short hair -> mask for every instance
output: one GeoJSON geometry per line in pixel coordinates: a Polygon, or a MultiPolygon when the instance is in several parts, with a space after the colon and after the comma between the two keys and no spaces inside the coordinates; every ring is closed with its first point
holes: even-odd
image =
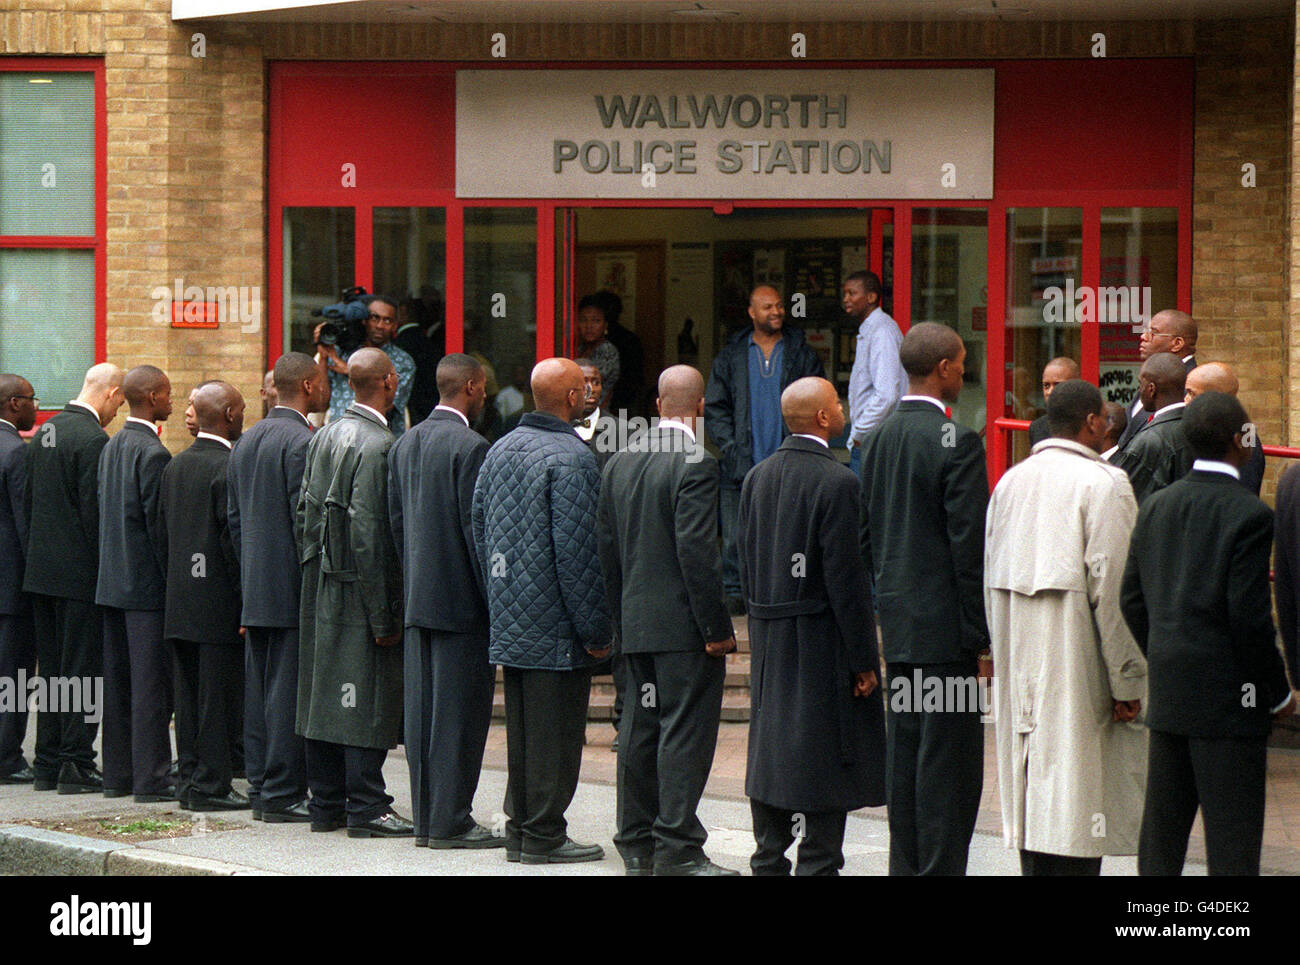
{"type": "Polygon", "coordinates": [[[607,308],[608,302],[599,292],[583,296],[580,300],[576,310],[580,312],[586,308],[593,307],[601,311],[603,317],[608,325],[609,319],[609,314],[607,308]]]}
{"type": "Polygon", "coordinates": [[[313,357],[301,352],[288,352],[281,356],[276,362],[273,368],[273,380],[277,393],[287,398],[293,398],[300,394],[300,386],[302,382],[313,378],[320,370],[318,363],[313,357]]]}
{"type": "Polygon", "coordinates": [[[17,395],[22,394],[23,387],[27,380],[21,376],[11,373],[2,373],[0,377],[0,406],[2,406],[17,395]]]}
{"type": "Polygon", "coordinates": [[[1054,437],[1075,437],[1083,427],[1088,415],[1101,415],[1103,410],[1101,393],[1097,387],[1081,379],[1070,379],[1059,384],[1055,387],[1047,401],[1047,416],[1049,432],[1054,437]]]}
{"type": "Polygon", "coordinates": [[[881,294],[883,290],[881,280],[874,272],[867,270],[861,270],[853,272],[844,278],[843,285],[855,281],[861,285],[865,293],[881,294]]]}
{"type": "Polygon", "coordinates": [[[1071,373],[1067,379],[1077,379],[1081,377],[1081,368],[1078,362],[1072,358],[1064,356],[1059,356],[1052,359],[1045,365],[1043,371],[1045,375],[1047,368],[1056,367],[1062,368],[1071,373]]]}
{"type": "Polygon", "coordinates": [[[1242,431],[1249,420],[1243,405],[1233,396],[1225,393],[1209,391],[1197,395],[1185,408],[1182,420],[1182,427],[1194,457],[1202,459],[1220,460],[1231,450],[1233,436],[1242,431]]]}
{"type": "Polygon", "coordinates": [[[957,332],[948,326],[933,322],[921,322],[911,327],[903,339],[899,352],[901,364],[910,378],[923,378],[933,373],[940,361],[956,359],[963,348],[963,343],[957,332]]]}
{"type": "Polygon", "coordinates": [[[438,363],[436,369],[436,384],[441,399],[451,399],[463,390],[468,380],[483,372],[483,365],[472,356],[464,353],[448,353],[438,363]]]}
{"type": "Polygon", "coordinates": [[[397,298],[393,296],[382,294],[375,294],[367,297],[365,302],[367,309],[376,302],[382,303],[392,307],[395,313],[399,310],[399,303],[397,298]]]}
{"type": "Polygon", "coordinates": [[[157,391],[167,379],[165,372],[159,368],[148,364],[136,366],[127,372],[123,380],[123,395],[128,404],[132,406],[138,406],[143,404],[147,395],[152,392],[157,391]]]}

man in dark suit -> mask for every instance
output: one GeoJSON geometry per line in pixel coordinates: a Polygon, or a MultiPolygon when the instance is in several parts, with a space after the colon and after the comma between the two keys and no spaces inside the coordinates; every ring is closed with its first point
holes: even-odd
{"type": "Polygon", "coordinates": [[[385,416],[396,398],[398,378],[393,362],[381,348],[363,347],[348,359],[348,377],[354,399],[343,414],[315,434],[309,447],[297,515],[303,566],[297,732],[307,739],[306,758],[313,831],[329,832],[347,824],[349,838],[410,837],[415,829],[392,808],[381,769],[388,751],[399,742],[402,725],[402,574],[388,515],[388,455],[393,439],[385,416]]]}
{"type": "MultiPolygon", "coordinates": [[[[1041,386],[1045,406],[1055,387],[1065,381],[1081,378],[1081,369],[1074,359],[1064,356],[1051,359],[1043,369],[1041,386]]],[[[1048,424],[1046,412],[1032,421],[1028,431],[1030,447],[1050,437],[1051,433],[1048,424]]]]}
{"type": "Polygon", "coordinates": [[[1278,478],[1276,496],[1274,571],[1274,587],[1279,629],[1287,664],[1294,674],[1300,659],[1300,464],[1293,464],[1284,470],[1278,478]]]}
{"type": "MultiPolygon", "coordinates": [[[[1165,352],[1172,353],[1182,361],[1185,371],[1189,372],[1197,366],[1195,355],[1198,332],[1196,323],[1190,315],[1179,310],[1167,309],[1156,313],[1139,337],[1139,356],[1144,363],[1154,353],[1165,352]]],[[[1128,425],[1119,438],[1118,446],[1121,453],[1132,439],[1143,427],[1146,421],[1140,396],[1130,407],[1128,425]]]]}
{"type": "MultiPolygon", "coordinates": [[[[972,677],[992,673],[982,589],[985,515],[988,498],[985,454],[977,433],[953,421],[946,404],[957,400],[962,384],[966,351],[956,331],[935,323],[920,323],[908,330],[899,352],[909,379],[909,393],[869,440],[863,456],[861,537],[864,555],[873,575],[885,659],[890,677],[915,679],[928,688],[932,677],[945,693],[966,693],[972,677]]],[[[914,703],[905,708],[891,707],[887,771],[891,874],[964,874],[982,789],[984,741],[978,706],[925,711],[914,703]]]]}
{"type": "MultiPolygon", "coordinates": [[[[31,600],[22,590],[27,522],[24,507],[27,483],[27,454],[20,433],[30,431],[35,423],[38,401],[28,380],[13,374],[0,374],[0,557],[8,561],[0,571],[0,679],[15,681],[22,675],[29,677],[36,671],[31,600]]],[[[25,690],[17,688],[17,705],[9,710],[0,709],[0,784],[32,784],[34,776],[24,757],[22,749],[27,719],[25,690]]]]}
{"type": "Polygon", "coordinates": [[[1111,462],[1128,474],[1135,498],[1140,507],[1149,496],[1185,475],[1190,468],[1192,458],[1182,426],[1186,371],[1179,359],[1171,353],[1154,353],[1144,363],[1139,375],[1139,397],[1143,412],[1139,417],[1144,423],[1128,444],[1112,457],[1111,462]]]}
{"type": "Polygon", "coordinates": [[[173,649],[177,743],[179,764],[177,795],[183,809],[195,811],[223,811],[249,808],[249,800],[232,789],[233,755],[243,730],[243,644],[239,632],[240,608],[239,569],[228,525],[227,472],[230,448],[242,430],[245,402],[231,384],[215,380],[201,387],[193,401],[199,428],[194,444],[164,468],[160,495],[159,526],[166,583],[164,635],[173,649]]]}
{"type": "Polygon", "coordinates": [[[254,818],[272,823],[309,822],[304,739],[295,732],[299,660],[299,608],[302,578],[294,525],[302,477],[312,430],[306,416],[328,410],[330,384],[323,370],[311,356],[291,351],[276,361],[274,371],[277,401],[265,418],[239,437],[230,454],[228,469],[228,512],[231,541],[241,565],[242,626],[245,630],[244,742],[250,804],[254,818]]]}
{"type": "MultiPolygon", "coordinates": [[[[23,589],[32,596],[38,667],[44,676],[87,680],[101,677],[103,662],[103,618],[95,600],[99,554],[98,465],[108,437],[104,430],[123,403],[121,369],[107,362],[89,368],[79,396],[43,425],[27,450],[29,467],[26,509],[29,519],[23,589]]],[[[35,790],[70,793],[102,791],[103,778],[95,767],[94,741],[99,717],[76,712],[40,709],[36,719],[36,751],[33,766],[35,790]]]]}
{"type": "Polygon", "coordinates": [[[1209,875],[1258,875],[1265,809],[1267,741],[1273,718],[1294,712],[1295,702],[1274,634],[1269,595],[1269,559],[1273,535],[1273,512],[1238,483],[1238,473],[1249,457],[1241,440],[1248,417],[1238,401],[1225,393],[1205,392],[1186,406],[1185,429],[1195,460],[1190,474],[1151,497],[1140,509],[1123,578],[1121,606],[1125,620],[1149,662],[1149,697],[1146,722],[1150,732],[1147,790],[1139,846],[1139,875],[1181,875],[1189,834],[1199,806],[1203,819],[1209,875]]]}
{"type": "Polygon", "coordinates": [[[488,618],[483,576],[474,546],[471,513],[475,481],[490,445],[470,427],[486,403],[484,367],[472,356],[455,353],[444,356],[436,368],[440,402],[429,416],[395,443],[389,454],[389,514],[396,548],[404,571],[405,596],[404,721],[406,753],[410,770],[416,845],[442,849],[502,847],[506,839],[474,821],[471,812],[490,722],[496,670],[488,658],[488,618]]]}
{"type": "Polygon", "coordinates": [[[629,875],[735,875],[711,862],[702,849],[708,835],[695,814],[714,758],[725,674],[725,654],[735,649],[734,632],[723,594],[716,532],[718,467],[695,437],[703,415],[704,377],[690,366],[673,366],[660,375],[657,404],[659,424],[610,458],[604,470],[598,506],[599,553],[613,625],[626,671],[625,715],[619,741],[616,844],[629,875]],[[666,611],[685,618],[665,622],[666,611]]]}
{"type": "Polygon", "coordinates": [[[122,430],[105,445],[99,464],[99,568],[95,602],[104,608],[104,794],[114,798],[134,792],[136,802],[172,800],[176,789],[169,776],[172,759],[169,724],[173,704],[171,655],[163,640],[165,576],[160,555],[162,543],[158,527],[158,502],[162,473],[172,456],[161,441],[155,423],[167,420],[172,410],[170,382],[164,371],[146,364],[127,371],[122,390],[131,412],[122,430]]]}
{"type": "Polygon", "coordinates": [[[422,422],[439,402],[439,395],[436,383],[436,369],[442,352],[435,349],[435,345],[420,325],[415,310],[414,298],[402,298],[398,306],[398,328],[392,342],[408,353],[415,363],[415,372],[411,382],[411,390],[407,406],[412,426],[422,422]]]}
{"type": "Polygon", "coordinates": [[[754,875],[789,875],[790,863],[783,855],[794,839],[799,838],[797,875],[836,875],[844,862],[842,847],[848,810],[885,804],[885,737],[877,651],[871,614],[871,588],[854,532],[858,519],[858,478],[831,455],[827,442],[842,432],[846,421],[833,384],[821,378],[805,378],[792,383],[782,395],[782,415],[791,433],[773,456],[751,469],[742,488],[739,524],[740,565],[753,648],[752,693],[746,784],[757,848],[750,862],[754,875]]]}
{"type": "MultiPolygon", "coordinates": [[[[1184,401],[1189,403],[1198,395],[1207,391],[1222,392],[1236,397],[1239,390],[1239,381],[1232,367],[1223,362],[1208,362],[1198,366],[1187,374],[1184,401]]],[[[1260,494],[1266,462],[1262,444],[1252,423],[1251,430],[1243,436],[1243,442],[1249,454],[1248,462],[1240,468],[1240,483],[1256,496],[1260,494]]]]}

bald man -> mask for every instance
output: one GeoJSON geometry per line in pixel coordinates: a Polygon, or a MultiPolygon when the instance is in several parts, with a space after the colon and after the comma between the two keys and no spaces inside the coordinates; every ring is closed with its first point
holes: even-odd
{"type": "MultiPolygon", "coordinates": [[[[1139,357],[1144,362],[1154,354],[1167,352],[1176,355],[1183,364],[1186,372],[1190,373],[1197,365],[1195,355],[1198,332],[1197,324],[1188,313],[1173,309],[1166,309],[1156,313],[1139,337],[1139,357]]],[[[1128,424],[1118,443],[1119,449],[1123,451],[1145,422],[1140,396],[1130,408],[1128,424]]]]}
{"type": "Polygon", "coordinates": [[[844,862],[842,847],[848,810],[884,804],[884,727],[869,581],[854,533],[859,511],[858,479],[832,457],[827,441],[843,432],[845,419],[832,383],[812,377],[794,381],[781,396],[783,418],[791,433],[774,456],[754,467],[742,487],[739,520],[740,573],[747,604],[754,665],[745,792],[750,798],[756,849],[749,866],[755,875],[789,875],[785,851],[798,838],[797,875],[836,875],[844,862]]]}
{"type": "MultiPolygon", "coordinates": [[[[1055,387],[1065,381],[1081,378],[1081,368],[1074,359],[1067,357],[1057,357],[1048,362],[1042,373],[1041,389],[1043,393],[1045,407],[1055,387]]],[[[1051,436],[1046,413],[1031,422],[1028,433],[1031,448],[1051,436]]]]}
{"type": "Polygon", "coordinates": [[[106,445],[99,461],[99,564],[96,601],[104,610],[104,796],[119,797],[134,793],[137,803],[174,800],[175,786],[169,774],[172,762],[170,728],[173,689],[171,655],[164,642],[165,573],[161,557],[162,540],[157,518],[162,474],[172,456],[160,440],[158,424],[172,414],[171,385],[165,373],[153,365],[139,365],[126,372],[122,390],[131,411],[124,426],[106,445]]]}
{"type": "MultiPolygon", "coordinates": [[[[22,591],[27,523],[24,509],[27,484],[27,455],[21,434],[33,429],[37,414],[37,400],[31,383],[17,374],[0,374],[0,557],[8,561],[0,570],[0,679],[14,681],[23,673],[29,677],[35,671],[35,650],[30,597],[22,591]]],[[[26,731],[27,717],[26,701],[20,701],[17,707],[0,711],[0,784],[24,784],[33,782],[33,774],[24,757],[22,747],[26,731]]]]}
{"type": "Polygon", "coordinates": [[[595,458],[570,425],[583,407],[586,393],[582,370],[571,360],[551,357],[536,364],[530,379],[536,410],[522,415],[518,427],[492,445],[479,472],[471,507],[476,550],[485,580],[490,626],[489,659],[503,666],[507,734],[506,859],[531,864],[599,861],[605,853],[599,845],[578,843],[568,837],[565,813],[578,784],[592,665],[610,654],[611,628],[597,548],[597,508],[600,480],[595,458]]]}
{"type": "MultiPolygon", "coordinates": [[[[37,661],[44,676],[93,681],[103,675],[103,629],[101,613],[94,603],[99,561],[98,460],[109,439],[104,431],[123,403],[121,368],[103,362],[89,369],[78,397],[42,425],[27,450],[29,471],[26,510],[29,522],[23,591],[32,594],[37,661]]],[[[34,784],[37,791],[96,792],[103,789],[102,775],[95,766],[94,742],[100,714],[40,709],[37,714],[34,784]]]]}
{"type": "Polygon", "coordinates": [[[304,740],[295,732],[299,657],[299,615],[302,574],[294,526],[308,446],[313,432],[307,416],[326,411],[331,387],[325,373],[310,355],[290,351],[277,360],[273,369],[278,402],[263,419],[242,434],[231,451],[228,468],[228,515],[232,544],[241,564],[241,624],[245,629],[245,763],[253,817],[270,823],[309,822],[304,740]]]}
{"type": "MultiPolygon", "coordinates": [[[[953,421],[948,406],[959,398],[967,353],[956,331],[936,323],[918,323],[904,337],[899,356],[909,377],[909,392],[869,440],[863,455],[862,550],[873,573],[882,642],[891,681],[914,680],[913,692],[938,685],[943,694],[975,694],[976,678],[992,672],[983,597],[984,525],[988,496],[984,448],[977,433],[953,421]]],[[[935,708],[918,700],[895,702],[891,694],[888,783],[891,875],[964,875],[982,789],[984,740],[979,707],[973,698],[935,708]]]]}
{"type": "Polygon", "coordinates": [[[780,395],[791,382],[806,376],[824,376],[823,363],[800,329],[785,324],[785,307],[781,294],[772,286],[760,285],[751,291],[747,310],[752,325],[732,335],[714,360],[706,393],[705,426],[708,436],[720,451],[720,503],[723,579],[731,614],[744,613],[738,570],[735,531],[740,488],[748,469],[777,450],[787,432],[780,413],[780,395]]]}
{"type": "Polygon", "coordinates": [[[1128,446],[1121,446],[1110,462],[1127,471],[1139,508],[1150,495],[1187,474],[1193,460],[1182,425],[1187,370],[1175,353],[1159,352],[1148,356],[1139,373],[1139,399],[1142,409],[1139,429],[1132,433],[1128,446]]]}
{"type": "MultiPolygon", "coordinates": [[[[1188,373],[1185,388],[1184,399],[1188,404],[1198,395],[1208,391],[1221,392],[1236,397],[1239,389],[1239,381],[1232,367],[1223,362],[1210,362],[1197,366],[1188,373]]],[[[1256,496],[1260,494],[1265,466],[1265,457],[1257,433],[1251,433],[1242,441],[1249,454],[1248,461],[1240,467],[1239,481],[1256,496]]]]}
{"type": "Polygon", "coordinates": [[[227,507],[227,471],[231,447],[242,431],[245,407],[241,393],[227,382],[213,381],[200,386],[192,398],[199,431],[192,446],[175,457],[163,471],[160,498],[159,525],[163,541],[166,582],[164,633],[173,653],[178,767],[177,796],[183,809],[204,812],[248,809],[248,798],[233,790],[234,757],[243,729],[243,640],[240,634],[239,567],[231,538],[227,507]]]}
{"type": "Polygon", "coordinates": [[[388,752],[400,741],[402,721],[402,572],[391,530],[387,500],[389,451],[394,440],[385,417],[398,391],[398,373],[389,357],[378,348],[362,347],[348,358],[348,378],[353,399],[342,414],[314,435],[309,446],[297,510],[303,565],[297,730],[305,739],[312,831],[327,832],[347,825],[349,838],[411,837],[414,826],[392,809],[381,768],[388,752]]]}
{"type": "Polygon", "coordinates": [[[598,531],[607,598],[625,663],[624,712],[619,738],[617,846],[629,875],[716,875],[735,874],[712,863],[703,852],[707,834],[696,813],[714,757],[725,674],[725,654],[735,649],[734,633],[724,598],[716,534],[718,467],[697,439],[704,408],[704,378],[695,368],[678,364],[662,372],[656,406],[660,419],[645,438],[610,457],[601,480],[598,531]],[[657,697],[648,704],[640,698],[648,686],[657,697]],[[666,611],[682,615],[682,619],[664,621],[666,611]]]}

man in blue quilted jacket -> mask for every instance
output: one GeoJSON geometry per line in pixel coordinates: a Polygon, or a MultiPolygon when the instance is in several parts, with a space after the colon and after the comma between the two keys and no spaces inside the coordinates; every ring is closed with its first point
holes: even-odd
{"type": "Polygon", "coordinates": [[[591,665],[609,655],[611,628],[598,555],[596,520],[600,478],[595,457],[570,426],[585,404],[583,371],[571,359],[551,358],[537,364],[530,379],[536,410],[521,417],[518,427],[497,441],[488,452],[477,479],[471,510],[475,541],[486,581],[490,626],[489,660],[503,666],[507,732],[506,851],[508,860],[532,864],[565,863],[602,860],[605,851],[598,845],[582,845],[568,838],[565,812],[577,787],[584,738],[591,665]]]}

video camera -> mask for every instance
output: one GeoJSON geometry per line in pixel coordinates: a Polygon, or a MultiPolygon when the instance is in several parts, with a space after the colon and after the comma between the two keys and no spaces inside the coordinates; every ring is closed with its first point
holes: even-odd
{"type": "Polygon", "coordinates": [[[334,346],[343,354],[349,354],[364,344],[366,335],[365,324],[369,314],[368,303],[371,297],[363,286],[354,286],[342,290],[340,301],[312,311],[312,316],[325,318],[319,337],[319,343],[334,346]]]}

